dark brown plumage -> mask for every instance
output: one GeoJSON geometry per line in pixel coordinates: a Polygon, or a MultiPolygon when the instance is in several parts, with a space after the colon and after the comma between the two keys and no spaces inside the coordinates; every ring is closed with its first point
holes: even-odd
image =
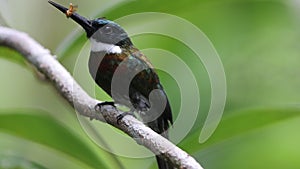
{"type": "MultiPolygon", "coordinates": [[[[89,20],[76,13],[72,4],[69,9],[51,1],[47,1],[51,4],[71,18],[83,27],[87,34],[87,36],[91,41],[92,46],[89,61],[89,70],[91,75],[97,84],[107,93],[113,98],[116,103],[124,105],[137,112],[145,124],[158,133],[167,138],[168,138],[168,128],[173,122],[171,108],[168,99],[160,82],[158,76],[153,67],[144,54],[139,51],[132,43],[124,29],[112,21],[101,18],[89,20]]],[[[172,169],[173,167],[170,163],[156,155],[157,162],[160,169],[172,169]]]]}

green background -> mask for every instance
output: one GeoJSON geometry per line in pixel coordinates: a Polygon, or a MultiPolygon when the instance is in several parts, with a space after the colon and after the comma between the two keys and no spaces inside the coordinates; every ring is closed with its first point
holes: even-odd
{"type": "MultiPolygon", "coordinates": [[[[201,95],[200,109],[198,117],[192,129],[178,145],[196,158],[205,169],[245,169],[249,168],[270,169],[295,169],[300,168],[300,136],[299,132],[300,124],[299,90],[300,84],[299,74],[300,52],[300,1],[294,0],[228,0],[144,1],[99,1],[95,0],[81,1],[75,1],[71,2],[79,5],[79,13],[90,18],[105,16],[112,20],[131,14],[142,12],[162,12],[172,14],[187,20],[196,26],[206,34],[216,49],[224,66],[227,83],[227,98],[224,114],[218,127],[210,139],[201,145],[198,141],[200,132],[207,114],[210,102],[210,85],[207,73],[201,62],[197,63],[193,59],[193,53],[183,44],[173,39],[162,36],[149,34],[133,37],[133,41],[139,49],[159,48],[171,51],[176,54],[189,65],[196,77],[201,95]]],[[[155,168],[155,161],[154,157],[144,158],[132,158],[114,155],[108,151],[96,145],[83,130],[72,108],[64,101],[50,84],[39,79],[34,71],[19,54],[6,48],[0,47],[0,168],[6,169],[27,168],[127,168],[135,169],[148,168],[155,168]]],[[[0,0],[0,23],[18,30],[24,31],[56,55],[63,65],[72,73],[74,69],[76,58],[79,52],[86,41],[85,34],[78,26],[48,4],[46,0],[0,0]]],[[[175,118],[180,107],[180,93],[174,79],[160,70],[159,74],[171,101],[175,118]]],[[[110,99],[100,90],[96,88],[97,98],[104,100],[110,99]]],[[[58,0],[56,2],[67,6],[70,1],[58,0]]],[[[88,74],[82,76],[88,81],[92,82],[88,74]]],[[[110,140],[106,138],[102,140],[105,144],[109,144],[110,140]]],[[[94,126],[101,125],[100,122],[92,121],[94,126]]],[[[135,21],[141,25],[148,20],[135,21]]],[[[172,29],[168,25],[156,25],[172,29]]],[[[121,141],[118,146],[127,147],[121,141]]],[[[172,65],[172,59],[168,64],[172,65]]]]}

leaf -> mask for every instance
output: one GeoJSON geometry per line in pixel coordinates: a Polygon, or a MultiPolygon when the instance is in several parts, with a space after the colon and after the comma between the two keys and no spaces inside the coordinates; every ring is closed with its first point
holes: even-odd
{"type": "Polygon", "coordinates": [[[67,154],[81,161],[94,168],[108,168],[102,160],[98,158],[96,154],[76,135],[66,128],[50,117],[42,114],[46,114],[45,112],[34,110],[29,110],[23,111],[0,111],[0,129],[10,134],[44,145],[52,148],[67,154]],[[37,112],[40,114],[24,114],[24,112],[37,112]],[[19,113],[22,112],[22,114],[19,113]]]}
{"type": "Polygon", "coordinates": [[[6,47],[0,46],[0,58],[4,58],[19,64],[20,65],[24,66],[26,65],[24,57],[23,57],[18,53],[16,51],[6,47]]]}
{"type": "Polygon", "coordinates": [[[290,108],[288,109],[284,108],[279,109],[265,109],[247,110],[236,112],[231,115],[227,117],[222,119],[215,132],[208,141],[203,144],[198,143],[199,137],[199,132],[195,132],[186,139],[182,141],[179,145],[180,147],[184,147],[185,150],[191,153],[195,153],[202,149],[211,147],[212,146],[230,138],[236,137],[242,135],[247,135],[250,131],[258,130],[271,125],[290,119],[300,117],[300,110],[296,108],[290,108]]]}
{"type": "Polygon", "coordinates": [[[46,168],[42,166],[31,161],[29,161],[25,159],[19,157],[3,155],[0,155],[0,169],[46,169],[46,168]]]}
{"type": "Polygon", "coordinates": [[[300,110],[296,108],[284,108],[280,109],[268,109],[252,110],[236,112],[236,115],[223,119],[213,136],[204,145],[197,144],[197,134],[195,133],[185,141],[181,145],[194,155],[206,169],[216,169],[220,168],[229,169],[241,168],[246,169],[250,169],[254,168],[261,169],[270,168],[274,169],[289,168],[300,168],[300,163],[298,159],[300,155],[299,147],[300,135],[297,129],[300,127],[300,110]]]}

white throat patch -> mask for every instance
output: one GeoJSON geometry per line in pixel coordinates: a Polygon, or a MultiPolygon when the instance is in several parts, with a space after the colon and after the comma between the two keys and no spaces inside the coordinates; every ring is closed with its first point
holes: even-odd
{"type": "Polygon", "coordinates": [[[97,42],[95,39],[91,38],[90,37],[91,47],[91,51],[96,52],[100,52],[100,51],[113,54],[117,54],[122,53],[122,49],[118,46],[111,44],[104,43],[100,42],[97,42]]]}

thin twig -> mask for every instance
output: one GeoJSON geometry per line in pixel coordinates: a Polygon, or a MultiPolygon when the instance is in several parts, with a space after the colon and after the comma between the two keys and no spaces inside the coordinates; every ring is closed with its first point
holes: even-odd
{"type": "Polygon", "coordinates": [[[146,147],[154,153],[159,154],[173,163],[177,168],[196,169],[203,169],[198,162],[188,154],[146,126],[141,122],[131,116],[126,116],[117,122],[117,117],[123,113],[112,106],[107,105],[102,107],[101,110],[94,109],[99,101],[92,98],[79,86],[70,74],[50,53],[50,52],[26,34],[15,30],[3,27],[0,27],[0,45],[9,47],[21,53],[26,59],[49,79],[59,92],[81,115],[111,124],[124,132],[137,141],[137,143],[146,147]]]}

